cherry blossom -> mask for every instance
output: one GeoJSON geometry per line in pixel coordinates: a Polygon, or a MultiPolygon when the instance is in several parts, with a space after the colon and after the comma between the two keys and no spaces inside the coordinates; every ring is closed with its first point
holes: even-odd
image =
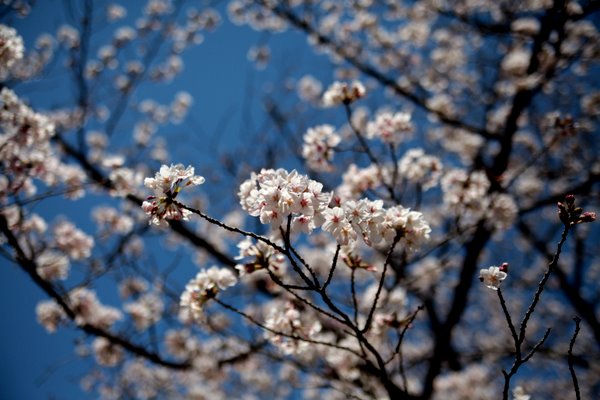
{"type": "Polygon", "coordinates": [[[180,303],[180,307],[184,308],[189,310],[195,318],[201,318],[203,305],[210,299],[215,297],[220,290],[224,290],[236,284],[237,279],[230,269],[227,269],[214,266],[206,270],[202,270],[186,285],[185,290],[181,296],[180,303]]]}
{"type": "Polygon", "coordinates": [[[500,268],[502,267],[492,266],[487,269],[480,269],[480,279],[483,284],[487,287],[494,290],[498,290],[502,281],[506,279],[507,273],[500,268]]]}
{"type": "Polygon", "coordinates": [[[150,196],[142,205],[143,210],[152,217],[150,223],[158,225],[165,219],[183,220],[187,220],[191,212],[177,205],[174,201],[178,194],[184,187],[203,184],[205,180],[204,177],[194,175],[194,168],[190,166],[186,168],[181,164],[168,166],[164,164],[153,178],[145,178],[144,185],[149,188],[154,189],[156,194],[155,196],[150,196]]]}
{"type": "Polygon", "coordinates": [[[354,81],[349,84],[336,81],[324,92],[322,100],[325,107],[331,107],[343,104],[349,104],[365,96],[366,90],[362,83],[358,81],[354,81]]]}

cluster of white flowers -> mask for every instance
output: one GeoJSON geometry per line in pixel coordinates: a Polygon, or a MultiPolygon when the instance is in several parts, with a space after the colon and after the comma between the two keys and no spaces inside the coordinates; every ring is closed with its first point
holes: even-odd
{"type": "Polygon", "coordinates": [[[119,294],[121,298],[126,299],[133,296],[139,295],[143,293],[148,289],[148,285],[146,281],[141,279],[138,277],[130,277],[122,280],[119,285],[119,294]]]}
{"type": "Polygon", "coordinates": [[[99,230],[108,234],[112,234],[116,233],[121,234],[127,234],[132,230],[134,223],[133,219],[129,216],[112,207],[101,206],[103,207],[96,207],[92,212],[92,217],[97,225],[99,230]]]}
{"type": "Polygon", "coordinates": [[[56,246],[73,260],[81,260],[90,256],[94,243],[94,239],[80,230],[70,222],[66,221],[61,221],[55,225],[53,230],[56,246]]]}
{"type": "Polygon", "coordinates": [[[255,63],[256,68],[260,70],[265,69],[269,62],[271,58],[271,54],[270,50],[268,46],[252,46],[248,51],[247,57],[249,61],[251,61],[255,63]]]}
{"type": "Polygon", "coordinates": [[[461,223],[465,225],[474,223],[481,219],[485,219],[494,228],[498,230],[507,230],[515,220],[518,209],[514,199],[509,194],[503,193],[488,194],[490,183],[484,172],[480,171],[469,173],[462,169],[452,169],[441,178],[444,202],[449,211],[454,215],[461,217],[461,223]]]}
{"type": "Polygon", "coordinates": [[[266,269],[275,272],[282,272],[280,271],[285,265],[285,256],[277,251],[271,246],[261,241],[256,242],[250,238],[246,238],[238,243],[239,255],[234,258],[237,260],[241,260],[245,258],[251,258],[252,261],[242,264],[238,264],[235,268],[239,271],[239,275],[242,276],[249,274],[258,270],[266,269]]]}
{"type": "Polygon", "coordinates": [[[92,343],[92,348],[96,361],[99,365],[108,367],[112,367],[116,365],[123,359],[124,353],[123,349],[119,346],[113,343],[109,340],[103,337],[97,337],[92,343]]]}
{"type": "Polygon", "coordinates": [[[439,376],[435,381],[434,385],[436,394],[432,400],[451,400],[474,399],[489,399],[497,397],[497,389],[494,383],[494,373],[488,365],[481,364],[472,364],[461,370],[456,372],[452,371],[439,376]]]}
{"type": "Polygon", "coordinates": [[[427,190],[437,185],[440,176],[442,172],[442,164],[439,158],[437,157],[425,154],[424,150],[420,148],[417,148],[407,151],[398,163],[398,172],[411,183],[420,184],[423,190],[427,190]]]}
{"type": "Polygon", "coordinates": [[[163,301],[159,295],[152,293],[147,293],[140,297],[136,301],[128,303],[124,307],[125,311],[129,314],[134,322],[135,326],[138,331],[144,331],[161,320],[164,309],[164,305],[163,301]]]}
{"type": "Polygon", "coordinates": [[[526,392],[523,388],[523,387],[519,385],[520,386],[516,386],[512,393],[513,395],[513,399],[516,400],[530,400],[531,396],[528,394],[526,392]]]}
{"type": "Polygon", "coordinates": [[[387,170],[386,168],[379,169],[374,163],[364,168],[360,168],[354,164],[351,164],[342,176],[342,184],[336,189],[336,193],[341,200],[356,199],[362,196],[367,191],[375,189],[382,185],[382,173],[386,174],[387,170]]]}
{"type": "Polygon", "coordinates": [[[7,88],[3,88],[0,94],[0,158],[7,171],[14,174],[13,183],[18,187],[22,185],[33,176],[44,178],[48,181],[53,179],[50,172],[57,169],[59,162],[52,154],[49,141],[54,134],[54,126],[47,117],[35,112],[21,101],[14,92],[7,88]]]}
{"type": "Polygon", "coordinates": [[[241,184],[238,194],[242,208],[252,216],[258,216],[263,224],[270,224],[274,228],[278,228],[288,216],[293,215],[292,223],[295,229],[310,233],[315,227],[319,227],[324,221],[323,213],[327,208],[331,198],[331,193],[322,193],[323,185],[303,175],[298,174],[295,170],[288,172],[283,169],[264,169],[258,174],[253,173],[251,178],[241,184]]]}
{"type": "Polygon", "coordinates": [[[183,121],[193,103],[193,97],[187,92],[177,92],[170,107],[171,113],[171,120],[175,123],[179,123],[183,121]]]}
{"type": "Polygon", "coordinates": [[[17,33],[15,29],[2,24],[0,24],[0,76],[5,76],[8,70],[14,65],[16,61],[23,58],[24,50],[24,46],[22,38],[17,33]]]}
{"type": "Polygon", "coordinates": [[[143,210],[152,217],[150,222],[159,226],[164,219],[187,220],[191,212],[178,206],[174,201],[179,192],[186,186],[203,184],[205,180],[203,177],[194,175],[194,168],[190,166],[186,168],[181,164],[168,166],[163,164],[154,178],[145,178],[144,183],[145,186],[155,190],[155,196],[150,196],[142,205],[143,210]]]}
{"type": "Polygon", "coordinates": [[[190,280],[180,298],[180,306],[189,311],[194,318],[199,318],[203,315],[202,310],[203,305],[210,299],[215,297],[220,290],[224,290],[236,284],[237,279],[231,270],[224,268],[219,268],[214,266],[206,270],[201,270],[194,279],[190,280]]]}
{"type": "Polygon", "coordinates": [[[106,16],[108,21],[110,22],[114,22],[122,19],[126,17],[127,13],[127,11],[124,7],[120,5],[115,3],[110,3],[106,8],[106,16]]]}
{"type": "Polygon", "coordinates": [[[411,119],[411,114],[404,112],[400,112],[393,114],[389,112],[382,112],[377,115],[375,121],[368,122],[367,129],[367,138],[379,138],[382,142],[396,145],[404,141],[411,136],[414,129],[411,119]]]}
{"type": "Polygon", "coordinates": [[[75,322],[79,325],[88,324],[103,329],[109,329],[114,323],[122,318],[122,314],[118,309],[101,304],[97,298],[95,292],[82,287],[75,289],[69,293],[68,297],[71,308],[76,315],[75,322]]]}
{"type": "Polygon", "coordinates": [[[302,155],[310,168],[316,171],[327,172],[334,170],[331,163],[333,159],[335,147],[340,143],[341,137],[335,131],[334,127],[330,125],[321,125],[313,128],[309,128],[303,137],[304,145],[303,143],[302,155]]]}
{"type": "Polygon", "coordinates": [[[417,250],[422,244],[428,240],[431,229],[420,212],[414,211],[399,205],[385,210],[381,200],[372,201],[367,199],[362,199],[358,201],[349,200],[340,207],[329,208],[325,212],[325,221],[322,227],[324,231],[330,232],[340,245],[347,245],[355,241],[358,236],[362,237],[366,244],[371,246],[384,240],[388,245],[392,243],[397,233],[400,234],[409,250],[417,250]]]}
{"type": "Polygon", "coordinates": [[[79,31],[75,28],[67,24],[62,24],[58,29],[56,34],[56,38],[58,42],[69,49],[73,49],[79,47],[80,41],[79,31]]]}
{"type": "Polygon", "coordinates": [[[292,226],[295,230],[310,233],[319,226],[325,231],[331,233],[340,245],[347,245],[353,242],[360,236],[369,245],[379,243],[383,238],[389,244],[393,242],[397,232],[401,233],[410,249],[415,249],[429,238],[430,229],[421,213],[399,206],[384,210],[382,201],[372,201],[367,199],[342,201],[338,198],[335,206],[330,208],[331,194],[322,192],[322,184],[300,175],[295,170],[290,173],[282,169],[277,170],[262,170],[260,174],[255,174],[241,185],[239,193],[241,206],[252,216],[259,216],[262,223],[269,223],[274,227],[279,227],[288,216],[292,216],[292,226]]]}
{"type": "Polygon", "coordinates": [[[67,278],[69,270],[69,259],[63,253],[51,250],[46,250],[39,254],[36,261],[37,265],[36,272],[43,279],[49,281],[60,280],[64,280],[67,278]]]}
{"type": "Polygon", "coordinates": [[[176,358],[180,359],[191,358],[191,356],[199,350],[200,344],[196,338],[191,333],[188,329],[184,329],[180,330],[168,330],[164,340],[167,352],[176,358]]]}
{"type": "Polygon", "coordinates": [[[363,97],[366,92],[365,88],[362,83],[358,81],[354,81],[348,84],[336,81],[327,89],[323,95],[323,105],[326,107],[331,107],[343,104],[349,104],[363,97]]]}
{"type": "Polygon", "coordinates": [[[508,263],[503,263],[500,267],[496,266],[491,266],[487,269],[480,269],[480,281],[487,287],[494,290],[498,290],[502,282],[507,277],[508,263]]]}
{"type": "Polygon", "coordinates": [[[321,82],[314,77],[310,75],[305,75],[298,81],[297,86],[297,92],[299,97],[304,100],[313,103],[317,103],[320,98],[322,90],[322,86],[321,82]]]}
{"type": "Polygon", "coordinates": [[[52,299],[53,300],[45,300],[38,303],[36,307],[36,317],[38,322],[50,333],[54,333],[56,330],[59,324],[63,323],[68,319],[63,309],[56,301],[52,299]]]}
{"type": "Polygon", "coordinates": [[[466,170],[460,169],[454,169],[447,172],[441,179],[441,185],[443,192],[443,200],[448,209],[455,215],[473,215],[475,220],[485,212],[485,205],[483,200],[486,198],[490,183],[483,171],[476,171],[469,174],[466,170]]]}
{"type": "Polygon", "coordinates": [[[301,354],[310,348],[310,343],[301,339],[313,339],[321,330],[321,325],[317,319],[309,323],[302,321],[300,312],[291,302],[287,302],[283,307],[279,304],[273,306],[269,311],[265,320],[264,325],[269,329],[264,332],[265,337],[274,345],[285,354],[301,354]],[[295,339],[289,336],[297,337],[299,339],[295,339]]]}

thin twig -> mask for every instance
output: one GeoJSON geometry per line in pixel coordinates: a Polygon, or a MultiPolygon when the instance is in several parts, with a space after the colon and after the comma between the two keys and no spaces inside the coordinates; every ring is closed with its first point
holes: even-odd
{"type": "Polygon", "coordinates": [[[324,290],[325,290],[332,280],[337,263],[341,246],[338,244],[336,247],[336,249],[332,263],[328,276],[322,288],[324,290]]]}
{"type": "Polygon", "coordinates": [[[575,323],[575,330],[570,342],[568,353],[568,364],[572,379],[576,396],[576,400],[580,400],[581,399],[580,395],[580,391],[578,382],[574,368],[573,363],[574,356],[573,355],[573,348],[578,334],[580,329],[580,325],[581,319],[577,315],[573,319],[575,323]]]}
{"type": "Polygon", "coordinates": [[[382,272],[378,286],[377,292],[363,329],[362,330],[362,334],[368,331],[370,327],[372,320],[384,283],[388,265],[389,265],[393,251],[394,251],[397,244],[402,237],[402,231],[397,231],[395,238],[387,253],[382,272]]]}
{"type": "Polygon", "coordinates": [[[351,292],[353,304],[353,317],[354,323],[357,327],[358,325],[358,305],[356,293],[355,282],[355,274],[356,268],[352,268],[351,271],[351,292]]]}
{"type": "Polygon", "coordinates": [[[275,335],[281,336],[300,341],[327,346],[346,351],[351,353],[361,358],[363,357],[361,354],[349,348],[332,343],[307,338],[274,330],[274,329],[268,327],[251,316],[240,310],[228,304],[223,302],[216,298],[213,298],[214,301],[223,307],[241,316],[250,322],[264,330],[265,330],[275,335]]]}
{"type": "Polygon", "coordinates": [[[569,225],[565,225],[562,233],[560,242],[558,243],[557,250],[547,270],[542,279],[539,283],[533,299],[522,321],[520,326],[519,337],[519,342],[522,344],[525,338],[526,329],[528,321],[532,315],[543,291],[546,283],[550,275],[556,267],[561,253],[563,244],[566,240],[570,227],[569,225]]]}
{"type": "Polygon", "coordinates": [[[518,335],[514,326],[512,319],[508,310],[506,304],[504,297],[503,297],[501,288],[498,288],[497,292],[502,308],[514,342],[516,352],[518,358],[521,358],[521,346],[518,335]]]}

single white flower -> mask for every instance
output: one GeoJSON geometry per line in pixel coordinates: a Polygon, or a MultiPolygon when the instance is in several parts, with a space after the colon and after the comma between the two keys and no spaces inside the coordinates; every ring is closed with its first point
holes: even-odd
{"type": "Polygon", "coordinates": [[[489,288],[494,290],[498,290],[500,286],[502,281],[507,278],[507,273],[501,269],[503,267],[492,266],[487,269],[480,269],[480,281],[484,283],[485,286],[489,288]]]}

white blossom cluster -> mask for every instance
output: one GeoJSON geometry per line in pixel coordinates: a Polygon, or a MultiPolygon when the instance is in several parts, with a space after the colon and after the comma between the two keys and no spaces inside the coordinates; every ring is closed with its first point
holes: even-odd
{"type": "Polygon", "coordinates": [[[122,313],[117,309],[100,303],[94,291],[83,287],[75,289],[69,293],[68,297],[71,308],[75,314],[75,324],[82,325],[88,324],[103,329],[108,329],[112,327],[115,322],[122,319],[122,313]]]}
{"type": "Polygon", "coordinates": [[[420,148],[416,148],[414,149],[408,150],[398,162],[398,170],[399,174],[410,182],[420,185],[423,190],[427,190],[437,185],[442,172],[442,164],[439,158],[434,156],[425,154],[424,150],[420,148]]]}
{"type": "Polygon", "coordinates": [[[398,233],[404,240],[408,250],[416,250],[424,243],[429,240],[431,229],[420,212],[414,211],[399,205],[384,210],[382,200],[373,201],[366,199],[362,199],[358,201],[346,201],[342,207],[335,207],[325,210],[325,221],[322,227],[324,231],[330,232],[340,245],[348,245],[360,237],[369,245],[377,244],[383,240],[390,246],[398,233]]]}
{"type": "Polygon", "coordinates": [[[454,169],[447,172],[441,179],[444,203],[452,214],[461,217],[461,224],[472,224],[483,218],[495,228],[499,230],[506,230],[512,225],[517,213],[517,206],[510,195],[503,193],[491,195],[487,194],[491,183],[483,171],[475,171],[469,174],[464,169],[454,169]]]}
{"type": "Polygon", "coordinates": [[[68,258],[63,253],[52,250],[45,250],[40,254],[39,254],[36,261],[37,265],[36,270],[37,274],[43,279],[48,281],[63,280],[67,279],[70,266],[68,258]]]}
{"type": "Polygon", "coordinates": [[[124,353],[123,349],[118,345],[113,343],[109,340],[103,337],[97,337],[92,343],[92,348],[96,362],[100,365],[110,367],[114,367],[123,359],[124,353]]]}
{"type": "Polygon", "coordinates": [[[23,40],[17,33],[15,29],[2,24],[0,24],[0,76],[5,76],[7,71],[14,65],[16,61],[23,58],[24,48],[23,40]]]}
{"type": "Polygon", "coordinates": [[[259,174],[253,173],[251,178],[241,184],[238,194],[242,208],[252,216],[259,217],[262,224],[269,224],[274,228],[281,226],[288,216],[293,216],[292,222],[294,229],[309,233],[324,222],[323,212],[326,210],[331,199],[331,193],[322,193],[323,185],[294,170],[290,173],[283,169],[263,169],[259,174]]]}
{"type": "Polygon", "coordinates": [[[199,350],[200,344],[196,337],[191,334],[190,330],[186,329],[174,330],[176,329],[170,329],[165,335],[165,343],[167,352],[178,359],[184,359],[188,358],[199,350]]]}
{"type": "Polygon", "coordinates": [[[320,99],[323,88],[321,82],[314,77],[310,75],[304,75],[297,83],[297,91],[298,95],[302,100],[313,103],[317,103],[320,99]]]}
{"type": "Polygon", "coordinates": [[[94,243],[94,238],[86,234],[70,222],[66,221],[61,221],[55,225],[53,230],[56,247],[66,254],[73,260],[81,260],[90,256],[94,243]]]}
{"type": "Polygon", "coordinates": [[[336,81],[324,92],[322,102],[325,107],[333,107],[342,104],[349,104],[365,96],[366,90],[363,84],[357,80],[350,83],[345,83],[336,81]]]}
{"type": "Polygon", "coordinates": [[[55,332],[58,326],[66,321],[67,317],[63,309],[56,301],[52,299],[53,300],[45,300],[38,303],[36,307],[36,317],[38,322],[45,328],[47,332],[51,333],[55,332]]]}
{"type": "MultiPolygon", "coordinates": [[[[118,309],[103,305],[99,302],[94,292],[85,288],[77,288],[69,293],[67,302],[75,314],[75,322],[79,325],[88,324],[103,329],[108,329],[117,321],[122,319],[122,314],[118,309]]],[[[56,332],[57,326],[67,321],[67,316],[62,307],[53,299],[39,302],[36,308],[37,321],[50,333],[56,332]]]]}
{"type": "Polygon", "coordinates": [[[139,297],[136,301],[125,304],[124,309],[131,317],[137,330],[141,332],[144,331],[161,320],[163,315],[164,305],[162,298],[158,294],[152,293],[147,293],[139,297]]]}
{"type": "Polygon", "coordinates": [[[264,332],[265,337],[284,354],[301,354],[306,351],[311,347],[310,343],[301,339],[314,339],[317,334],[321,331],[321,325],[317,319],[309,322],[302,318],[301,313],[290,301],[283,305],[275,305],[271,307],[263,324],[269,329],[264,332]]]}
{"type": "Polygon", "coordinates": [[[54,134],[54,127],[47,117],[35,112],[21,101],[13,91],[4,87],[0,93],[0,158],[6,170],[14,174],[13,181],[18,181],[14,184],[19,186],[30,180],[30,176],[41,177],[51,181],[50,171],[56,168],[58,162],[51,152],[49,141],[54,134]]]}
{"type": "Polygon", "coordinates": [[[341,200],[356,199],[360,198],[367,191],[376,189],[382,185],[382,175],[388,178],[388,169],[384,167],[380,170],[375,164],[370,164],[368,167],[360,168],[355,164],[350,164],[345,172],[342,176],[342,184],[337,188],[336,193],[340,198],[341,200]]]}
{"type": "Polygon", "coordinates": [[[397,232],[404,238],[409,249],[416,249],[429,238],[430,228],[421,213],[399,206],[384,210],[382,201],[372,201],[367,199],[338,202],[338,206],[330,207],[331,194],[322,193],[322,184],[300,175],[295,170],[290,173],[282,169],[277,170],[262,170],[260,174],[255,174],[241,185],[239,193],[241,206],[253,216],[258,216],[263,224],[269,223],[274,227],[279,227],[288,216],[292,216],[292,226],[295,230],[310,233],[320,225],[322,230],[331,233],[340,245],[347,245],[360,237],[369,245],[378,243],[383,239],[389,244],[393,242],[397,232]]]}
{"type": "Polygon", "coordinates": [[[153,178],[145,178],[144,185],[147,187],[155,190],[155,196],[150,196],[142,205],[143,210],[152,217],[149,223],[160,225],[163,219],[187,220],[191,212],[178,206],[173,201],[181,190],[185,187],[192,185],[201,185],[205,180],[203,177],[194,175],[194,168],[190,166],[186,168],[181,164],[168,166],[163,164],[153,178]]]}
{"type": "Polygon", "coordinates": [[[272,247],[262,241],[255,242],[252,238],[246,238],[238,243],[239,254],[234,258],[237,260],[242,260],[249,257],[251,261],[243,264],[239,264],[234,267],[238,270],[240,276],[243,276],[259,270],[265,269],[280,274],[285,266],[285,256],[277,251],[272,247]]]}
{"type": "Polygon", "coordinates": [[[199,319],[203,315],[202,308],[207,301],[215,297],[220,290],[224,290],[236,284],[237,279],[233,272],[229,269],[214,266],[206,270],[202,270],[191,280],[187,284],[184,291],[181,296],[180,301],[180,307],[189,311],[194,318],[199,319]]]}
{"type": "Polygon", "coordinates": [[[133,219],[129,216],[118,210],[116,208],[104,206],[93,208],[92,216],[100,231],[109,234],[117,233],[120,234],[127,234],[132,230],[134,223],[133,219]]]}
{"type": "Polygon", "coordinates": [[[323,172],[328,172],[333,171],[332,159],[333,161],[335,147],[340,143],[341,139],[340,135],[336,133],[334,127],[330,125],[321,125],[313,128],[309,128],[303,137],[304,144],[302,150],[302,157],[306,160],[308,167],[316,171],[323,172]]]}
{"type": "Polygon", "coordinates": [[[378,139],[385,143],[390,144],[397,145],[402,142],[407,140],[412,134],[414,127],[411,121],[411,114],[406,112],[398,112],[393,114],[389,112],[382,112],[377,115],[375,121],[368,122],[367,129],[367,137],[371,139],[378,139]]]}

